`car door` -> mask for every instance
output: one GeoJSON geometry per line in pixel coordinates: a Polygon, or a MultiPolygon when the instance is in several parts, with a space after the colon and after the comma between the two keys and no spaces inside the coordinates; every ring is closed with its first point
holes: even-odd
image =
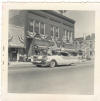
{"type": "Polygon", "coordinates": [[[79,61],[79,59],[77,55],[76,53],[76,55],[73,53],[71,53],[70,56],[71,63],[75,63],[79,61]]]}
{"type": "Polygon", "coordinates": [[[60,57],[62,56],[56,55],[51,57],[53,58],[50,60],[55,60],[56,61],[58,65],[62,65],[63,64],[62,61],[63,63],[63,58],[60,57]]]}
{"type": "Polygon", "coordinates": [[[70,54],[63,52],[61,52],[62,64],[62,65],[66,65],[71,63],[72,59],[70,58],[70,54]]]}

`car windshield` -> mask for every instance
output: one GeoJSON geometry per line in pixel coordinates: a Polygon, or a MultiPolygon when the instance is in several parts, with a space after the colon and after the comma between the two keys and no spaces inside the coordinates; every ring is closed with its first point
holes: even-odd
{"type": "Polygon", "coordinates": [[[52,55],[65,56],[69,56],[69,53],[65,52],[57,51],[53,50],[52,49],[51,54],[47,54],[51,56],[52,55]]]}
{"type": "Polygon", "coordinates": [[[66,52],[56,51],[52,51],[52,55],[56,55],[63,56],[67,56],[70,55],[66,52]]]}
{"type": "Polygon", "coordinates": [[[60,52],[52,50],[52,55],[60,55],[60,52]]]}

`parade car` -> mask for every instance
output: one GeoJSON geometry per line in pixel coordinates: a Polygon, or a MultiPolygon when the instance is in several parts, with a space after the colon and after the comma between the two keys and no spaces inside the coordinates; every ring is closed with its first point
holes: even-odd
{"type": "Polygon", "coordinates": [[[35,55],[33,58],[33,64],[35,64],[37,66],[47,66],[54,67],[58,65],[69,65],[80,62],[80,60],[78,56],[74,54],[74,56],[72,53],[66,52],[52,52],[52,54],[42,55],[35,55]]]}

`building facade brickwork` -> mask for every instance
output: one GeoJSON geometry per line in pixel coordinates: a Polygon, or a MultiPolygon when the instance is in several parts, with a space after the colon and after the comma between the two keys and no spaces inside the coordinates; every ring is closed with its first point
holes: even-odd
{"type": "MultiPolygon", "coordinates": [[[[21,10],[11,10],[9,13],[9,54],[11,54],[12,54],[12,57],[16,54],[16,59],[14,60],[18,60],[19,59],[19,55],[21,55],[20,49],[24,51],[22,53],[26,54],[27,56],[31,56],[34,54],[35,54],[34,48],[37,46],[41,49],[55,46],[58,48],[60,48],[73,49],[74,37],[74,27],[75,21],[62,15],[50,10],[25,10],[27,11],[21,10]],[[15,54],[14,54],[11,53],[15,52],[15,54]],[[13,50],[15,51],[10,51],[13,50]]],[[[14,59],[9,59],[12,60],[14,59]]]]}

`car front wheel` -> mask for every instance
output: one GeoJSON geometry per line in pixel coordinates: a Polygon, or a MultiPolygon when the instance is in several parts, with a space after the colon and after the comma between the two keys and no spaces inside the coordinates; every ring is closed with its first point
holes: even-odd
{"type": "Polygon", "coordinates": [[[50,64],[51,69],[52,68],[56,66],[56,62],[55,61],[51,61],[50,64]]]}

